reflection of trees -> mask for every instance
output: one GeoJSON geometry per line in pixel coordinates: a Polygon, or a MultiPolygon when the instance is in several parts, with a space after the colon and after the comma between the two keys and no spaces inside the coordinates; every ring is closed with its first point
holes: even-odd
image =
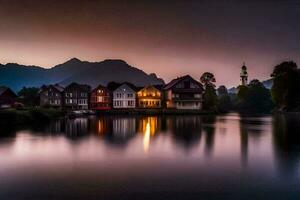
{"type": "Polygon", "coordinates": [[[281,172],[287,174],[291,175],[291,176],[296,174],[298,169],[298,164],[300,156],[300,115],[292,114],[284,115],[283,114],[274,116],[273,121],[273,142],[275,153],[275,157],[278,163],[278,166],[281,172]]]}
{"type": "Polygon", "coordinates": [[[244,167],[247,166],[248,160],[248,133],[249,135],[248,129],[243,120],[241,118],[240,123],[240,142],[241,148],[240,146],[241,154],[241,158],[242,164],[244,167]]]}
{"type": "Polygon", "coordinates": [[[176,143],[185,148],[188,149],[195,145],[199,143],[201,136],[201,130],[202,126],[201,119],[199,116],[191,116],[185,115],[187,116],[171,116],[167,118],[167,124],[172,132],[173,133],[173,137],[176,143]]]}
{"type": "Polygon", "coordinates": [[[206,134],[205,141],[205,152],[207,156],[211,155],[212,149],[213,151],[215,136],[215,126],[216,116],[212,115],[210,116],[204,116],[203,119],[203,130],[204,130],[206,134]]]}
{"type": "Polygon", "coordinates": [[[258,139],[258,136],[263,132],[261,128],[266,124],[265,120],[263,118],[256,116],[258,117],[250,117],[246,115],[241,115],[240,118],[240,144],[241,156],[241,160],[242,164],[244,167],[247,166],[248,161],[249,139],[250,138],[254,139],[254,138],[258,139]]]}

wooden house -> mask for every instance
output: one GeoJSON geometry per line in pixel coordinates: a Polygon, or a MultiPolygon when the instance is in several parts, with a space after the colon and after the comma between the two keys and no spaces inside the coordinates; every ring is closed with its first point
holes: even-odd
{"type": "Polygon", "coordinates": [[[121,109],[122,108],[126,109],[129,108],[135,108],[136,106],[136,92],[134,87],[127,83],[122,83],[118,88],[113,91],[113,108],[121,109]]]}
{"type": "Polygon", "coordinates": [[[40,105],[43,106],[49,106],[59,108],[61,108],[63,104],[63,94],[64,88],[61,86],[57,84],[53,85],[43,85],[40,89],[39,93],[40,99],[40,105]]]}
{"type": "Polygon", "coordinates": [[[181,77],[175,79],[170,82],[163,88],[164,92],[164,96],[165,104],[166,108],[181,109],[195,109],[197,110],[202,109],[202,100],[203,88],[202,84],[191,77],[191,76],[188,75],[181,77]]]}
{"type": "Polygon", "coordinates": [[[109,90],[105,87],[101,85],[99,85],[99,86],[92,90],[90,97],[90,109],[93,110],[107,110],[111,109],[111,95],[109,90]]]}
{"type": "Polygon", "coordinates": [[[0,108],[8,108],[13,107],[16,101],[17,97],[17,95],[9,88],[4,86],[0,86],[0,108]]]}
{"type": "Polygon", "coordinates": [[[66,109],[75,110],[85,110],[89,109],[89,97],[91,89],[92,88],[88,85],[81,84],[75,83],[73,82],[65,88],[63,93],[64,99],[64,106],[66,109]]]}
{"type": "Polygon", "coordinates": [[[140,108],[161,108],[162,104],[162,94],[160,90],[153,86],[146,86],[137,92],[138,106],[140,108]]]}

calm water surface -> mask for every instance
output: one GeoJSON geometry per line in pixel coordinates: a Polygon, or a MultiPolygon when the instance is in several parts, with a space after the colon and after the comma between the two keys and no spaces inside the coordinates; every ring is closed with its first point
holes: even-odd
{"type": "Polygon", "coordinates": [[[62,120],[45,125],[41,124],[34,124],[30,127],[14,130],[8,127],[0,127],[0,200],[32,199],[208,199],[300,199],[300,115],[278,116],[243,117],[236,114],[229,114],[224,116],[132,116],[114,116],[79,118],[71,120],[62,120]]]}

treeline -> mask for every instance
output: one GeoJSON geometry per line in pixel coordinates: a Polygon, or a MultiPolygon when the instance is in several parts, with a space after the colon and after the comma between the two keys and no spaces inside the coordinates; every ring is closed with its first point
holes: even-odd
{"type": "Polygon", "coordinates": [[[282,112],[300,112],[300,70],[295,62],[291,61],[285,61],[280,64],[275,66],[271,75],[273,82],[271,90],[267,89],[259,80],[255,79],[249,82],[249,84],[245,86],[241,85],[237,87],[237,94],[229,93],[226,87],[222,85],[216,89],[214,84],[215,80],[213,74],[206,72],[200,79],[206,89],[204,93],[204,109],[215,110],[218,112],[227,112],[234,111],[252,113],[259,113],[282,112]]]}

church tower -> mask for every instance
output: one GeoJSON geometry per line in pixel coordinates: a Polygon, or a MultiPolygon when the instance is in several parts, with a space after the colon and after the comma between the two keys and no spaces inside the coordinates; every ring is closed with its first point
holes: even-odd
{"type": "Polygon", "coordinates": [[[241,69],[240,77],[241,85],[246,86],[247,84],[248,78],[247,67],[245,65],[245,63],[244,63],[241,69]]]}

